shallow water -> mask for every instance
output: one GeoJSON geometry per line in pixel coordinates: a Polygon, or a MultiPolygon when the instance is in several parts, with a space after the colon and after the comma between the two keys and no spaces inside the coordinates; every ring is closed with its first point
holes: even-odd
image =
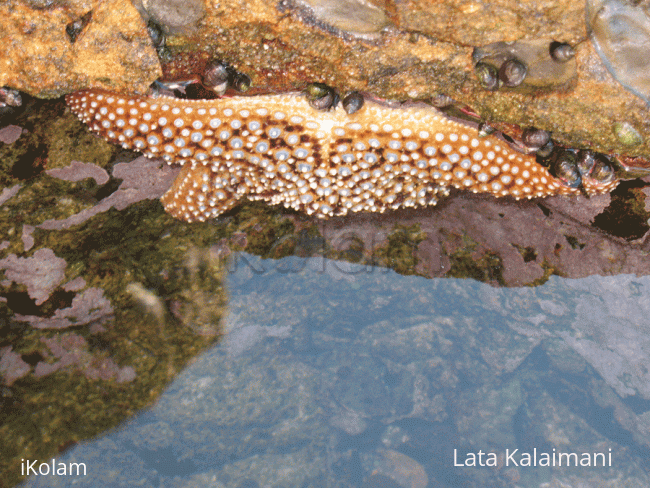
{"type": "Polygon", "coordinates": [[[650,375],[648,357],[650,353],[650,278],[628,275],[566,279],[554,276],[543,287],[497,288],[468,279],[430,279],[400,275],[391,270],[317,258],[268,260],[240,253],[231,262],[227,282],[230,296],[224,339],[182,371],[150,410],[138,414],[119,428],[96,439],[80,443],[56,459],[55,463],[85,463],[87,476],[30,476],[23,487],[101,486],[212,487],[367,487],[650,486],[650,375]],[[526,453],[537,457],[537,466],[525,467],[526,453]],[[551,466],[543,466],[544,453],[548,453],[551,466]]]}

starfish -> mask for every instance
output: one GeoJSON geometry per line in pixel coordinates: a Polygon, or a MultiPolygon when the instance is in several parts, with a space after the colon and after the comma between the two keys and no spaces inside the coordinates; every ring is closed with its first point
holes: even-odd
{"type": "Polygon", "coordinates": [[[360,211],[383,212],[389,209],[435,205],[439,196],[448,194],[451,187],[503,197],[509,195],[517,199],[586,193],[593,194],[611,191],[619,183],[615,178],[604,182],[583,176],[583,189],[570,187],[537,162],[534,155],[520,153],[495,136],[480,137],[475,128],[449,118],[433,107],[423,104],[404,105],[396,108],[367,100],[359,111],[349,115],[341,106],[329,111],[314,110],[303,95],[294,93],[206,100],[187,100],[164,97],[125,96],[101,90],[86,90],[67,95],[66,100],[72,111],[93,130],[108,140],[142,152],[149,157],[158,157],[184,166],[171,188],[161,199],[165,210],[177,218],[190,222],[207,220],[232,209],[242,197],[279,204],[323,218],[360,211]]]}

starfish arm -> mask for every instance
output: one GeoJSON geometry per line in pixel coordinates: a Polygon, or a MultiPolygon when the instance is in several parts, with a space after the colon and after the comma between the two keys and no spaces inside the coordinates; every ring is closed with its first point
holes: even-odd
{"type": "Polygon", "coordinates": [[[212,100],[183,100],[166,97],[124,96],[100,90],[87,90],[66,96],[68,105],[94,132],[126,148],[139,150],[149,157],[161,156],[169,162],[185,165],[174,186],[163,198],[165,209],[178,217],[189,221],[209,219],[231,208],[241,196],[289,207],[324,218],[354,211],[382,212],[388,209],[432,205],[453,187],[469,191],[522,198],[602,193],[613,189],[619,180],[602,183],[586,178],[581,189],[568,186],[536,161],[535,155],[519,153],[495,136],[481,137],[474,128],[445,116],[432,107],[420,104],[389,107],[369,100],[355,113],[348,115],[342,107],[329,111],[314,110],[302,95],[292,94],[224,98],[212,100]]]}

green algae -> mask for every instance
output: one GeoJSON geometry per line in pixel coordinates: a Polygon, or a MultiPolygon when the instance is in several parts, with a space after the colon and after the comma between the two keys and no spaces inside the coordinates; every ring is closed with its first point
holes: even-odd
{"type": "Polygon", "coordinates": [[[496,283],[501,286],[508,286],[503,276],[503,262],[501,258],[497,253],[487,250],[477,252],[478,244],[468,238],[463,238],[464,245],[449,254],[450,270],[446,273],[446,277],[459,278],[469,278],[486,283],[496,283]]]}
{"type": "Polygon", "coordinates": [[[559,276],[565,276],[565,273],[564,273],[545,259],[544,259],[540,266],[541,266],[543,272],[542,276],[524,285],[530,287],[536,287],[546,284],[552,275],[559,276]]]}
{"type": "Polygon", "coordinates": [[[29,107],[14,122],[24,128],[20,138],[12,144],[0,144],[0,187],[21,186],[20,191],[0,208],[0,235],[12,238],[9,251],[16,253],[22,251],[22,243],[14,238],[21,235],[23,225],[37,225],[49,219],[62,219],[93,206],[105,195],[107,185],[98,185],[93,179],[89,178],[76,182],[68,182],[47,176],[43,172],[47,169],[69,166],[74,160],[94,164],[101,167],[109,167],[120,150],[90,133],[85,126],[66,110],[63,101],[59,100],[31,101],[29,107]]]}
{"type": "Polygon", "coordinates": [[[91,207],[99,201],[95,196],[100,187],[91,179],[84,180],[77,182],[69,182],[51,177],[47,175],[43,175],[23,186],[17,195],[11,199],[4,205],[9,213],[9,217],[15,225],[20,224],[37,225],[49,219],[62,219],[91,207]]]}
{"type": "Polygon", "coordinates": [[[226,236],[225,225],[181,223],[164,213],[159,201],[144,201],[120,211],[113,209],[99,214],[82,224],[63,230],[33,229],[34,246],[25,253],[22,238],[24,225],[37,226],[48,220],[61,220],[94,206],[117,187],[115,180],[100,186],[92,178],[70,183],[42,173],[45,168],[68,166],[73,159],[110,168],[119,150],[92,135],[74,117],[62,110],[60,101],[43,103],[41,109],[20,121],[27,131],[15,144],[0,145],[0,180],[3,186],[21,185],[20,191],[0,207],[0,232],[6,244],[1,257],[12,253],[28,258],[40,249],[51,248],[56,256],[66,260],[64,284],[76,278],[84,278],[87,287],[98,287],[111,302],[114,312],[113,319],[97,328],[97,324],[75,323],[63,330],[36,329],[15,319],[15,313],[51,318],[57,310],[70,307],[75,294],[58,287],[40,307],[28,296],[25,285],[13,283],[3,287],[1,294],[8,302],[0,302],[1,347],[11,346],[32,368],[39,363],[50,364],[55,360],[43,340],[76,335],[86,340],[90,367],[110,358],[119,367],[130,366],[135,372],[135,379],[126,383],[86,378],[83,365],[65,368],[40,378],[31,373],[5,387],[1,402],[5,414],[0,433],[5,442],[0,450],[0,470],[3,474],[2,486],[13,486],[20,481],[20,458],[47,458],[55,455],[67,446],[105,431],[154,401],[164,388],[189,361],[219,339],[219,324],[227,306],[226,292],[222,284],[225,270],[220,259],[207,255],[205,250],[226,236]],[[126,291],[131,283],[140,283],[162,305],[163,315],[142,313],[141,303],[126,291]],[[47,156],[25,170],[18,167],[35,157],[35,147],[47,156]],[[192,266],[189,256],[198,249],[202,257],[198,266],[192,266]]]}
{"type": "Polygon", "coordinates": [[[375,250],[373,254],[377,265],[388,267],[403,275],[411,275],[416,274],[416,267],[418,263],[418,259],[416,254],[418,245],[426,239],[426,233],[423,232],[418,224],[408,226],[396,225],[387,238],[387,243],[385,247],[381,247],[375,250]]]}
{"type": "Polygon", "coordinates": [[[565,238],[567,242],[571,247],[571,248],[575,250],[576,249],[581,250],[585,248],[586,244],[586,243],[580,241],[577,237],[569,235],[565,235],[565,238]]]}
{"type": "Polygon", "coordinates": [[[347,261],[352,263],[365,264],[372,264],[375,260],[374,256],[367,256],[368,251],[373,254],[374,250],[366,250],[365,243],[360,237],[352,235],[353,236],[346,236],[344,246],[340,245],[338,249],[330,249],[327,255],[331,259],[347,261]],[[343,250],[339,248],[343,246],[343,250]]]}

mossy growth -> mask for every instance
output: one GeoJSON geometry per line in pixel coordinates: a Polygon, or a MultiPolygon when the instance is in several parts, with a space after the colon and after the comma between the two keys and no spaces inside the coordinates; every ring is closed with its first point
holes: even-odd
{"type": "Polygon", "coordinates": [[[456,278],[470,278],[481,282],[490,283],[495,283],[501,286],[508,286],[503,276],[504,269],[502,260],[498,254],[492,251],[485,250],[479,254],[475,251],[479,244],[465,237],[464,237],[462,246],[453,252],[448,254],[450,266],[449,270],[445,276],[456,278]]]}
{"type": "Polygon", "coordinates": [[[47,158],[47,146],[38,136],[32,133],[23,133],[19,139],[11,144],[0,144],[0,186],[6,187],[30,180],[38,175],[45,169],[47,158]]]}
{"type": "Polygon", "coordinates": [[[540,265],[543,271],[543,275],[527,284],[525,286],[533,287],[537,287],[545,284],[553,275],[558,276],[564,276],[566,275],[545,259],[540,265]]]}
{"type": "Polygon", "coordinates": [[[0,235],[10,243],[5,252],[12,253],[22,253],[24,249],[21,237],[24,225],[37,226],[50,219],[64,219],[72,215],[94,206],[101,200],[103,189],[106,185],[97,185],[94,179],[87,179],[76,182],[68,182],[45,175],[41,175],[33,180],[22,184],[17,193],[0,207],[0,235]]]}
{"type": "Polygon", "coordinates": [[[374,256],[369,256],[365,255],[368,251],[372,252],[372,250],[367,250],[364,241],[359,236],[353,235],[345,236],[341,241],[336,243],[336,249],[330,249],[326,255],[331,259],[347,261],[352,263],[367,264],[372,264],[370,260],[374,260],[374,256]]]}
{"type": "Polygon", "coordinates": [[[97,184],[94,179],[88,178],[75,182],[69,182],[48,176],[44,170],[68,166],[74,160],[106,167],[112,164],[120,150],[95,136],[66,109],[62,99],[48,101],[31,100],[26,110],[16,118],[15,123],[24,128],[20,138],[11,144],[0,144],[0,187],[19,189],[17,193],[0,207],[0,234],[10,241],[8,252],[21,253],[23,247],[20,238],[24,225],[36,226],[50,219],[62,219],[91,207],[114,190],[115,179],[104,185],[97,184]]]}
{"type": "Polygon", "coordinates": [[[416,267],[418,263],[417,252],[417,248],[420,243],[426,239],[426,233],[423,232],[418,224],[414,224],[410,226],[396,225],[393,230],[388,236],[386,245],[377,249],[374,253],[375,261],[377,265],[388,267],[403,275],[411,275],[416,274],[416,267]]]}
{"type": "Polygon", "coordinates": [[[572,249],[577,250],[582,250],[586,247],[586,243],[580,241],[577,237],[569,235],[565,235],[565,238],[567,242],[571,247],[572,249]]]}
{"type": "Polygon", "coordinates": [[[117,146],[110,144],[103,139],[90,132],[85,124],[81,122],[72,114],[66,111],[58,118],[51,122],[44,132],[43,137],[49,149],[48,156],[48,168],[66,167],[73,161],[92,163],[98,166],[106,168],[120,150],[117,146]]]}

